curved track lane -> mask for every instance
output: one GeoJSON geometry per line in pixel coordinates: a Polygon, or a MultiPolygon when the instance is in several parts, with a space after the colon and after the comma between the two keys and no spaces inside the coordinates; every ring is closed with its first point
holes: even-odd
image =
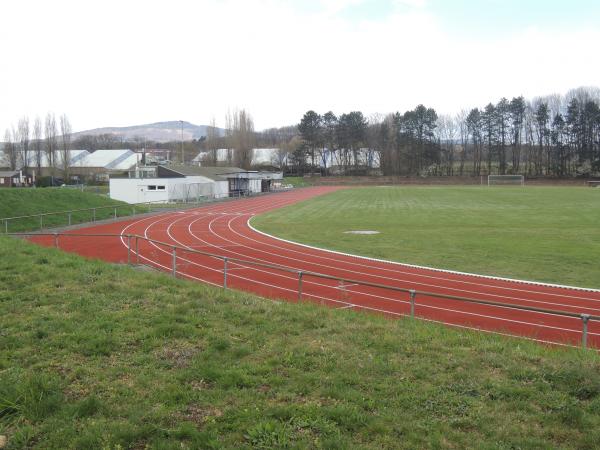
{"type": "MultiPolygon", "coordinates": [[[[135,234],[191,250],[199,250],[230,258],[281,266],[298,271],[307,271],[365,282],[483,300],[583,314],[600,315],[600,291],[555,286],[443,271],[341,254],[284,241],[258,232],[248,224],[254,215],[330,192],[339,188],[320,187],[206,205],[200,208],[79,229],[76,233],[91,234],[120,234],[122,238],[82,237],[60,237],[60,248],[87,256],[118,262],[127,261],[127,246],[131,244],[133,257],[145,263],[163,270],[172,270],[172,247],[139,239],[137,251],[125,236],[135,234]]],[[[418,295],[415,312],[420,318],[455,326],[524,337],[550,343],[577,345],[581,342],[582,319],[489,306],[418,295]]],[[[302,282],[302,298],[334,307],[359,309],[394,316],[408,315],[410,308],[408,294],[380,288],[348,284],[304,274],[302,282]]],[[[268,267],[262,267],[229,261],[227,277],[229,287],[248,291],[267,297],[297,301],[299,280],[296,274],[268,267]]],[[[223,260],[178,249],[176,257],[178,276],[222,286],[223,281],[223,260]]],[[[600,324],[590,320],[588,342],[591,346],[600,347],[600,324]]],[[[38,237],[31,240],[47,245],[53,245],[52,238],[38,237]]]]}

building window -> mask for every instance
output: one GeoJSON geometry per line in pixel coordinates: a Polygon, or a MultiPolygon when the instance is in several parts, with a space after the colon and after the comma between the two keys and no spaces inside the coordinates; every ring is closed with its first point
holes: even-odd
{"type": "Polygon", "coordinates": [[[5,179],[4,178],[0,178],[0,184],[4,184],[5,183],[5,179]]]}
{"type": "Polygon", "coordinates": [[[158,187],[157,185],[157,190],[165,190],[165,186],[163,185],[161,186],[160,184],[158,187]]]}
{"type": "Polygon", "coordinates": [[[155,191],[157,187],[155,186],[157,185],[148,185],[147,188],[149,191],[155,191]]]}

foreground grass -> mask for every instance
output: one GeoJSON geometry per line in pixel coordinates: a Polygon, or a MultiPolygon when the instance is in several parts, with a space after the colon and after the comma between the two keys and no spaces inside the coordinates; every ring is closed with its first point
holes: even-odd
{"type": "MultiPolygon", "coordinates": [[[[111,206],[116,207],[118,216],[124,216],[132,214],[133,208],[125,202],[113,200],[103,195],[87,192],[82,192],[78,189],[56,188],[15,188],[13,189],[0,189],[0,218],[32,215],[47,212],[53,212],[111,206]]],[[[27,231],[39,229],[40,223],[38,218],[29,218],[8,221],[8,232],[14,232],[27,231]]],[[[68,225],[68,216],[64,214],[57,215],[46,216],[42,219],[44,227],[56,227],[68,225]]],[[[90,211],[72,213],[72,223],[89,222],[93,217],[90,211]]],[[[100,220],[114,217],[114,208],[96,210],[96,219],[100,220]]],[[[5,231],[5,223],[0,220],[0,234],[5,231]]],[[[138,206],[135,212],[142,212],[143,209],[138,206]]]]}
{"type": "Polygon", "coordinates": [[[373,187],[340,191],[255,217],[251,223],[263,231],[296,241],[332,249],[403,262],[478,273],[600,288],[600,267],[596,261],[600,250],[600,189],[566,187],[516,187],[500,188],[458,187],[373,187]],[[377,230],[382,234],[368,236],[345,234],[349,230],[377,230]]]}
{"type": "Polygon", "coordinates": [[[281,304],[168,277],[90,260],[0,237],[0,252],[11,257],[0,259],[0,435],[8,436],[8,448],[287,448],[594,448],[600,440],[600,359],[595,352],[544,348],[532,343],[405,320],[390,320],[370,315],[303,305],[281,304]]]}

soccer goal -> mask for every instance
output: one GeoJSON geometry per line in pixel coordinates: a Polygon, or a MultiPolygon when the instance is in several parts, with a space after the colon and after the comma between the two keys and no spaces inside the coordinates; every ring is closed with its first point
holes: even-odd
{"type": "Polygon", "coordinates": [[[509,185],[518,185],[522,186],[526,183],[523,175],[488,175],[488,186],[509,185]]]}

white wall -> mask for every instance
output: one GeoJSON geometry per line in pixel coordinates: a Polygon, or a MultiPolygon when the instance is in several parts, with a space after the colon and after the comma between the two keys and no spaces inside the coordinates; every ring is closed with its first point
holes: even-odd
{"type": "Polygon", "coordinates": [[[249,189],[251,193],[260,193],[261,191],[261,180],[257,179],[250,179],[249,182],[249,189]]]}
{"type": "Polygon", "coordinates": [[[214,181],[214,195],[219,198],[226,197],[229,195],[229,184],[227,180],[223,181],[214,181]]]}
{"type": "Polygon", "coordinates": [[[153,201],[157,201],[168,202],[168,183],[169,179],[151,178],[110,178],[109,183],[109,194],[110,198],[130,203],[139,203],[153,201]],[[156,186],[157,190],[150,190],[148,186],[156,186]],[[159,185],[165,189],[158,189],[159,185]]]}
{"type": "Polygon", "coordinates": [[[111,198],[129,203],[157,202],[180,201],[184,200],[193,201],[201,197],[212,196],[215,192],[215,183],[210,179],[203,177],[188,177],[184,178],[111,178],[109,182],[109,194],[111,198]]]}

